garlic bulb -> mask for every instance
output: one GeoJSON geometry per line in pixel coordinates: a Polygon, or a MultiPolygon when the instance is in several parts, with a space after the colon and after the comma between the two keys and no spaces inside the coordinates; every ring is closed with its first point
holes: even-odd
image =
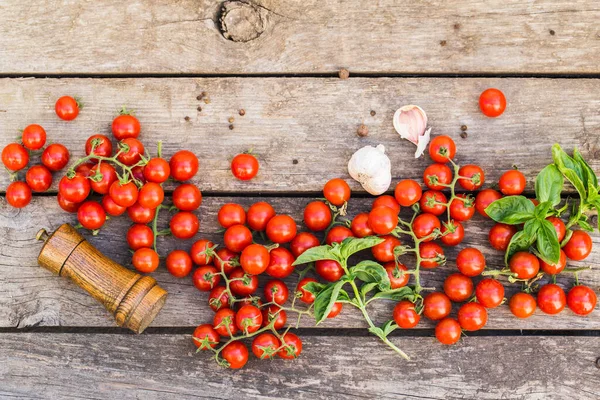
{"type": "Polygon", "coordinates": [[[391,165],[390,160],[385,153],[385,147],[381,144],[376,147],[366,146],[360,149],[353,154],[348,164],[348,170],[351,177],[360,183],[367,192],[373,195],[379,195],[385,192],[389,187],[391,183],[391,165]]]}
{"type": "Polygon", "coordinates": [[[431,128],[426,130],[428,120],[425,111],[417,105],[408,105],[402,107],[396,111],[393,117],[393,123],[394,127],[401,137],[408,140],[417,145],[417,149],[415,153],[415,158],[421,157],[429,142],[431,128]]]}

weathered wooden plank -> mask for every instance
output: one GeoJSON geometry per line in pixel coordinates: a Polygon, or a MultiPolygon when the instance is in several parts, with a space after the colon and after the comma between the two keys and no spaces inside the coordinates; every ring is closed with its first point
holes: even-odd
{"type": "Polygon", "coordinates": [[[269,362],[256,359],[252,354],[246,368],[235,372],[220,369],[206,353],[196,354],[189,335],[41,334],[6,334],[0,334],[0,342],[3,350],[0,355],[0,396],[6,397],[124,399],[206,398],[215,399],[343,399],[351,398],[380,399],[446,399],[450,398],[509,399],[597,399],[600,395],[600,376],[595,362],[600,354],[600,340],[589,337],[471,337],[452,347],[444,347],[431,338],[393,338],[394,342],[410,353],[414,361],[406,362],[374,340],[360,337],[303,336],[303,352],[298,359],[291,361],[277,359],[269,362]]]}
{"type": "Polygon", "coordinates": [[[597,61],[600,49],[596,26],[600,11],[593,0],[557,1],[547,0],[534,2],[513,0],[503,2],[501,7],[492,0],[435,1],[400,3],[390,0],[376,2],[327,0],[323,1],[260,0],[251,2],[211,0],[200,2],[189,0],[161,5],[148,0],[63,3],[43,2],[32,7],[26,3],[13,0],[3,2],[0,12],[1,28],[0,73],[165,73],[169,74],[188,73],[328,73],[344,67],[356,72],[404,73],[600,73],[597,61]]]}
{"type": "MultiPolygon", "coordinates": [[[[0,290],[0,327],[54,326],[114,326],[114,322],[105,310],[81,290],[66,280],[51,275],[36,264],[37,255],[41,246],[34,238],[37,231],[42,227],[53,229],[66,222],[76,223],[75,217],[59,210],[53,197],[36,197],[28,208],[18,211],[7,206],[4,199],[0,200],[0,290]]],[[[162,266],[153,275],[169,293],[168,302],[151,326],[193,326],[212,320],[214,314],[206,305],[208,294],[197,291],[189,279],[173,279],[162,266]]],[[[519,320],[512,316],[505,305],[491,311],[486,329],[600,329],[600,311],[595,311],[586,318],[577,317],[567,310],[556,316],[547,316],[538,310],[534,316],[526,320],[519,320]]],[[[422,285],[441,289],[446,275],[457,271],[454,262],[457,252],[464,247],[473,246],[482,250],[486,255],[489,265],[493,268],[502,267],[502,254],[491,249],[487,241],[487,235],[491,222],[477,216],[466,224],[466,241],[457,249],[447,249],[448,264],[435,270],[423,271],[422,285]]],[[[123,265],[128,265],[131,257],[125,239],[125,233],[129,225],[128,217],[110,220],[97,237],[88,236],[89,240],[107,255],[123,265]]],[[[221,205],[227,202],[238,202],[246,207],[260,198],[221,198],[207,197],[200,208],[201,232],[196,238],[205,237],[222,244],[222,238],[217,233],[216,213],[221,205]]],[[[273,198],[269,200],[279,213],[289,213],[301,224],[303,206],[310,200],[306,198],[273,198]]],[[[366,326],[358,310],[347,307],[338,318],[321,325],[326,328],[353,328],[366,326]]],[[[171,238],[161,238],[158,249],[163,256],[175,248],[189,249],[193,241],[182,241],[171,238]]],[[[371,307],[374,318],[382,323],[390,318],[394,303],[378,303],[371,307]]],[[[600,271],[596,269],[581,274],[580,280],[600,292],[600,271]]],[[[600,246],[600,237],[593,235],[595,251],[585,263],[572,263],[573,266],[598,264],[600,257],[597,251],[600,246]]],[[[350,215],[369,208],[371,199],[358,199],[350,202],[350,215]]],[[[557,282],[567,289],[573,282],[573,277],[560,275],[557,282]]],[[[507,297],[519,289],[519,285],[506,285],[507,297]]],[[[314,327],[314,321],[306,318],[300,322],[303,327],[314,327]]],[[[168,226],[166,212],[160,220],[160,226],[168,226]]],[[[423,319],[420,328],[430,328],[434,325],[423,319]]],[[[298,278],[287,279],[291,288],[295,286],[298,278]]],[[[411,258],[407,257],[404,262],[411,266],[411,258]]],[[[268,277],[262,277],[263,284],[268,277]]]]}
{"type": "MultiPolygon", "coordinates": [[[[489,184],[496,182],[501,173],[516,164],[528,177],[531,189],[534,175],[551,160],[550,146],[558,141],[567,149],[579,147],[595,168],[600,170],[600,100],[596,95],[600,90],[600,80],[496,79],[356,79],[351,80],[290,78],[251,79],[0,79],[0,147],[14,140],[19,129],[31,123],[39,123],[47,128],[49,140],[63,143],[72,150],[74,158],[83,154],[85,140],[93,133],[107,133],[116,110],[124,105],[136,110],[142,124],[142,138],[151,152],[155,151],[157,140],[163,140],[165,157],[182,148],[192,149],[200,157],[201,171],[194,180],[203,190],[248,193],[320,191],[328,179],[341,176],[347,178],[347,162],[354,151],[365,145],[384,144],[391,159],[394,181],[408,177],[421,179],[423,170],[430,161],[426,156],[418,160],[413,157],[415,146],[399,137],[392,126],[392,115],[397,108],[406,104],[419,104],[427,111],[434,134],[448,134],[458,142],[458,163],[477,163],[484,167],[489,184]],[[503,89],[509,101],[507,112],[497,120],[484,117],[478,109],[477,97],[482,90],[491,86],[503,89]],[[262,164],[260,174],[250,182],[243,182],[233,179],[228,164],[234,155],[252,148],[262,164]],[[54,100],[65,94],[79,95],[87,106],[75,121],[67,122],[58,119],[54,113],[54,100]],[[367,138],[357,137],[356,130],[361,123],[367,124],[370,132],[367,138]],[[460,125],[468,125],[468,138],[460,138],[460,125]],[[210,104],[196,98],[203,91],[207,92],[210,104]],[[235,118],[233,131],[229,127],[229,117],[235,118]],[[246,111],[245,117],[237,115],[240,108],[246,111]]],[[[4,190],[8,182],[8,173],[0,175],[0,190],[4,190]]],[[[362,190],[358,184],[352,183],[354,189],[362,190]]]]}

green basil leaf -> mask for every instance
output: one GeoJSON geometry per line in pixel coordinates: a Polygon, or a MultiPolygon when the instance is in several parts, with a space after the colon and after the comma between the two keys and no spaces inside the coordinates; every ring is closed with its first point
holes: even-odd
{"type": "Polygon", "coordinates": [[[598,187],[598,179],[596,175],[593,170],[585,160],[577,148],[574,148],[573,153],[573,159],[578,162],[583,172],[584,181],[587,185],[588,192],[593,192],[597,193],[598,187]]]}
{"type": "Polygon", "coordinates": [[[360,293],[363,299],[367,296],[366,295],[378,286],[378,283],[376,282],[368,282],[370,283],[365,283],[361,286],[360,291],[360,293]]]}
{"type": "Polygon", "coordinates": [[[534,217],[533,213],[535,208],[532,202],[523,196],[507,196],[491,203],[485,210],[486,212],[494,221],[512,225],[523,223],[534,217]]]}
{"type": "Polygon", "coordinates": [[[548,211],[552,208],[552,204],[548,201],[544,202],[542,202],[536,206],[535,207],[534,214],[537,219],[542,220],[546,219],[548,215],[548,211]]]}
{"type": "Polygon", "coordinates": [[[546,220],[540,221],[540,226],[537,232],[537,249],[541,257],[546,263],[554,265],[560,260],[560,247],[557,234],[551,222],[546,220]]]}
{"type": "Polygon", "coordinates": [[[370,327],[368,330],[369,332],[383,340],[385,337],[384,331],[381,328],[377,327],[370,327]]]}
{"type": "Polygon", "coordinates": [[[327,245],[310,248],[303,253],[294,261],[292,265],[294,266],[320,260],[334,260],[340,262],[339,258],[334,251],[332,247],[327,245]]]}
{"type": "Polygon", "coordinates": [[[383,324],[381,328],[383,332],[383,333],[386,337],[392,332],[398,328],[398,327],[393,320],[388,320],[383,324]]]}
{"type": "Polygon", "coordinates": [[[340,250],[341,255],[344,259],[348,259],[352,255],[360,251],[376,246],[385,240],[381,238],[376,236],[368,236],[370,237],[360,238],[350,237],[345,239],[342,243],[340,250]]]}
{"type": "Polygon", "coordinates": [[[338,281],[328,285],[322,290],[318,294],[315,299],[314,306],[314,313],[316,322],[316,326],[317,325],[327,318],[334,304],[337,300],[342,287],[346,283],[343,281],[338,281]]]}
{"type": "Polygon", "coordinates": [[[407,300],[414,302],[415,300],[415,295],[413,291],[410,287],[405,286],[400,288],[392,289],[376,293],[372,298],[387,299],[396,301],[407,300]]]}
{"type": "Polygon", "coordinates": [[[561,199],[560,195],[563,187],[564,181],[563,175],[561,173],[555,165],[552,164],[545,167],[537,176],[535,182],[535,187],[536,197],[541,203],[546,202],[550,202],[553,207],[560,203],[561,199]]]}
{"type": "Polygon", "coordinates": [[[594,229],[591,224],[587,221],[582,219],[579,219],[577,223],[582,229],[589,232],[593,232],[594,230],[594,229]]]}
{"type": "Polygon", "coordinates": [[[539,229],[540,221],[536,219],[531,219],[525,223],[524,230],[517,232],[511,239],[507,248],[505,255],[505,263],[508,267],[508,263],[513,254],[519,251],[523,251],[528,249],[534,243],[536,239],[537,231],[539,229]]]}
{"type": "Polygon", "coordinates": [[[301,289],[303,289],[311,293],[316,296],[324,289],[325,289],[327,285],[322,283],[316,282],[309,282],[305,284],[304,284],[301,289]]]}
{"type": "Polygon", "coordinates": [[[350,272],[363,282],[368,283],[375,282],[381,291],[385,291],[390,289],[390,281],[387,272],[383,266],[371,260],[364,260],[359,263],[350,269],[350,272]]]}
{"type": "Polygon", "coordinates": [[[554,162],[559,170],[576,189],[582,199],[586,199],[587,197],[586,189],[583,182],[588,180],[584,176],[584,174],[581,165],[565,153],[557,143],[552,148],[554,162]]]}

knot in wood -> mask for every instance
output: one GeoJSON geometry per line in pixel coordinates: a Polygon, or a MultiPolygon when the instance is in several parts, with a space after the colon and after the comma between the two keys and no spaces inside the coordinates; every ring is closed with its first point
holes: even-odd
{"type": "Polygon", "coordinates": [[[227,39],[236,42],[248,42],[257,38],[266,30],[266,13],[264,9],[248,2],[231,0],[222,3],[220,20],[222,36],[227,39]]]}

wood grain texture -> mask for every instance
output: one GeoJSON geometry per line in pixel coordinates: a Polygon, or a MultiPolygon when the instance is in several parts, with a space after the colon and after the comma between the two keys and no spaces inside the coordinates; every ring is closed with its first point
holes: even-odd
{"type": "Polygon", "coordinates": [[[373,1],[349,0],[311,0],[299,2],[291,0],[255,0],[244,18],[225,18],[227,36],[256,38],[245,43],[225,39],[221,22],[223,0],[184,0],[161,4],[150,0],[86,2],[37,2],[34,7],[24,1],[4,1],[0,10],[0,73],[81,73],[167,73],[229,73],[236,74],[275,73],[331,73],[347,67],[351,72],[372,73],[599,73],[600,46],[597,27],[600,10],[594,0],[546,0],[540,1],[512,0],[503,2],[501,7],[494,0],[428,1],[399,2],[392,0],[373,1]]]}
{"type": "MultiPolygon", "coordinates": [[[[93,326],[113,327],[114,322],[110,315],[89,296],[70,282],[54,276],[37,266],[36,259],[41,245],[35,241],[35,233],[42,227],[53,229],[66,222],[75,223],[76,217],[58,210],[53,197],[36,197],[30,206],[20,211],[8,207],[4,199],[0,199],[0,280],[3,289],[0,293],[0,327],[58,326],[93,326]]],[[[211,321],[214,315],[207,305],[208,294],[195,289],[190,278],[178,279],[169,275],[162,264],[152,275],[169,294],[166,304],[151,327],[192,326],[211,321]]],[[[491,310],[487,329],[600,329],[600,311],[596,310],[586,318],[578,317],[567,310],[556,316],[548,316],[538,310],[534,316],[526,320],[515,319],[506,306],[491,310]]],[[[445,250],[449,260],[446,266],[422,272],[422,285],[440,290],[447,275],[457,271],[454,261],[458,250],[473,245],[483,251],[491,268],[503,266],[503,255],[491,249],[487,241],[487,233],[493,223],[478,216],[465,224],[466,239],[459,247],[445,250]]],[[[130,268],[131,255],[124,236],[130,224],[126,217],[109,220],[98,236],[84,235],[93,245],[117,262],[130,268]]],[[[216,217],[219,207],[227,202],[238,202],[245,207],[263,198],[206,197],[200,209],[201,232],[194,239],[206,238],[222,244],[216,217]]],[[[325,328],[355,328],[367,326],[359,312],[347,306],[339,317],[334,320],[325,321],[321,326],[325,328]]],[[[290,214],[301,224],[303,206],[311,200],[307,198],[270,198],[277,212],[290,214]]],[[[194,240],[183,241],[164,237],[159,239],[159,253],[165,257],[174,248],[189,250],[194,240]]],[[[394,302],[381,302],[372,306],[370,311],[376,320],[382,323],[391,318],[394,302]]],[[[596,268],[580,275],[581,282],[591,286],[596,292],[600,291],[600,271],[596,268]]],[[[573,266],[597,265],[600,259],[600,237],[593,235],[594,251],[585,263],[569,263],[573,266]]],[[[350,202],[349,211],[352,216],[370,207],[371,199],[357,199],[350,202]]],[[[558,277],[559,284],[568,289],[573,282],[571,274],[558,277]]],[[[159,228],[168,226],[168,213],[161,213],[159,228]]],[[[519,285],[506,285],[507,297],[519,289],[519,285]]],[[[314,320],[302,318],[301,327],[314,327],[314,320]]],[[[295,287],[297,279],[294,275],[287,280],[289,287],[295,287]]],[[[419,328],[430,328],[435,326],[424,319],[419,328]]],[[[407,257],[402,260],[410,267],[412,258],[407,257]]],[[[261,276],[262,284],[268,279],[261,276]]]]}
{"type": "Polygon", "coordinates": [[[594,362],[600,354],[598,337],[470,337],[451,347],[444,347],[431,338],[394,338],[393,341],[412,355],[413,360],[407,363],[372,339],[359,337],[303,336],[303,353],[295,360],[260,361],[252,355],[244,370],[233,371],[223,370],[205,353],[197,354],[188,335],[181,335],[39,334],[0,334],[0,397],[127,399],[204,398],[209,399],[349,399],[448,399],[452,398],[505,399],[597,399],[600,395],[600,373],[594,362]]]}
{"type": "MultiPolygon", "coordinates": [[[[335,79],[279,78],[261,79],[245,78],[181,79],[4,79],[0,83],[0,148],[15,140],[19,130],[31,123],[39,123],[47,129],[49,141],[62,142],[73,152],[73,159],[83,156],[85,140],[93,133],[108,133],[117,109],[124,105],[135,110],[142,124],[142,139],[151,153],[156,152],[156,142],[163,139],[166,158],[182,148],[192,149],[200,158],[200,171],[194,180],[203,191],[244,193],[319,192],[327,180],[336,177],[348,178],[354,190],[364,190],[347,175],[347,162],[355,151],[366,145],[384,144],[392,163],[393,184],[401,178],[421,179],[423,170],[430,162],[427,156],[414,160],[414,144],[400,138],[391,125],[393,113],[402,105],[418,104],[427,111],[434,135],[449,134],[458,144],[457,161],[463,164],[474,163],[484,167],[489,187],[501,174],[515,165],[528,176],[530,189],[536,173],[551,161],[550,145],[559,141],[568,151],[577,145],[596,170],[600,172],[600,100],[596,94],[600,91],[600,80],[500,79],[444,79],[392,78],[339,80],[335,79]],[[478,94],[487,87],[499,87],[505,92],[509,102],[507,110],[500,118],[491,119],[482,115],[478,107],[478,94]],[[261,168],[257,177],[248,183],[234,179],[229,169],[232,156],[252,148],[259,159],[261,168]],[[54,100],[65,94],[79,95],[86,105],[79,117],[73,122],[59,121],[54,112],[54,100]],[[362,122],[369,128],[369,136],[361,139],[356,132],[362,122]],[[460,138],[460,125],[468,125],[468,138],[460,138]],[[209,105],[196,97],[206,91],[209,105]],[[229,129],[229,117],[234,117],[233,130],[229,129]],[[245,116],[237,115],[240,108],[245,110],[245,116]]],[[[8,173],[0,175],[0,190],[4,190],[9,182],[8,173]]],[[[57,187],[58,175],[52,189],[57,187]]]]}

